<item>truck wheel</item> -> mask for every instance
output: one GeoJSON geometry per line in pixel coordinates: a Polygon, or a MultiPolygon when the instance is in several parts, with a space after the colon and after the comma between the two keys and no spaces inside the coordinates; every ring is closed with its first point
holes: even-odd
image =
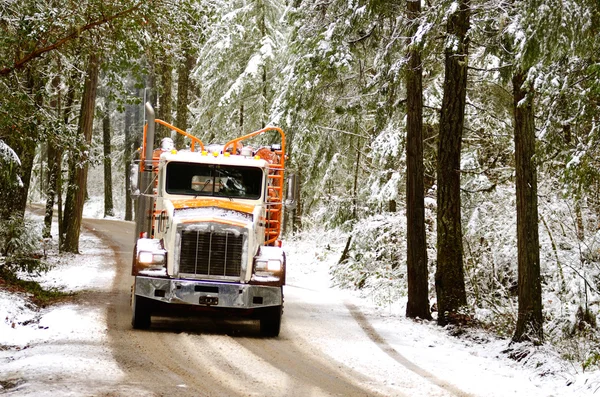
{"type": "Polygon", "coordinates": [[[151,303],[149,299],[144,297],[138,296],[133,293],[132,310],[132,327],[135,329],[148,329],[151,324],[151,303]]]}
{"type": "Polygon", "coordinates": [[[282,315],[282,306],[279,306],[266,309],[260,318],[260,329],[261,335],[268,337],[275,337],[279,335],[280,331],[282,315]]]}

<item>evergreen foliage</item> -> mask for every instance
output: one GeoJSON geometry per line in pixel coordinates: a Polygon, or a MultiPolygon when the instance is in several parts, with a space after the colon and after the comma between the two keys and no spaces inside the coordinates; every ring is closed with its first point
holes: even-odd
{"type": "Polygon", "coordinates": [[[16,215],[0,221],[0,278],[3,275],[14,275],[18,272],[26,272],[32,274],[38,274],[49,269],[48,264],[43,261],[42,247],[40,245],[39,232],[29,220],[16,215]]]}

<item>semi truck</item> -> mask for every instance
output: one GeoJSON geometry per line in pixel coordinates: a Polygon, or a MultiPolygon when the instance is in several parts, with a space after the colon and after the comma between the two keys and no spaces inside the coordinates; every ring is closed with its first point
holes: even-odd
{"type": "MultiPolygon", "coordinates": [[[[282,226],[285,167],[285,134],[279,127],[267,127],[233,139],[221,145],[204,145],[200,139],[155,117],[152,105],[145,103],[147,124],[144,128],[140,160],[132,166],[132,186],[135,193],[135,238],[132,263],[132,325],[134,329],[145,329],[151,326],[152,316],[181,313],[191,315],[206,313],[258,319],[261,334],[270,337],[279,336],[283,309],[283,289],[286,279],[286,257],[281,245],[280,235],[282,226]],[[157,123],[189,139],[189,148],[180,150],[171,146],[168,138],[159,149],[152,150],[157,123]],[[277,137],[276,142],[264,146],[264,138],[277,137]],[[262,140],[263,145],[251,144],[262,140]]],[[[288,200],[293,202],[292,188],[288,200]]]]}

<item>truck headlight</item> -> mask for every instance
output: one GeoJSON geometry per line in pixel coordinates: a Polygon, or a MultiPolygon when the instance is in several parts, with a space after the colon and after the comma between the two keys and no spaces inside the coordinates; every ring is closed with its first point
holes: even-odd
{"type": "Polygon", "coordinates": [[[168,277],[167,268],[167,259],[168,252],[164,248],[164,241],[156,239],[141,238],[137,240],[134,252],[132,268],[132,276],[145,276],[168,277]]]}
{"type": "Polygon", "coordinates": [[[277,260],[257,260],[255,266],[255,270],[258,271],[265,272],[270,272],[274,273],[279,272],[282,270],[282,265],[281,261],[277,260]]]}
{"type": "Polygon", "coordinates": [[[165,263],[165,255],[162,253],[156,253],[144,251],[138,253],[138,262],[141,264],[149,265],[156,264],[161,265],[165,263]]]}
{"type": "Polygon", "coordinates": [[[276,286],[280,286],[285,284],[286,264],[285,254],[280,247],[262,246],[258,251],[253,260],[253,272],[250,280],[250,284],[276,286]]]}

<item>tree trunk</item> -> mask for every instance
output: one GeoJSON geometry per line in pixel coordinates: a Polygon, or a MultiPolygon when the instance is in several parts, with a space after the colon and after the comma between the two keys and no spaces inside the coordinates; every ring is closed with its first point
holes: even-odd
{"type": "MultiPolygon", "coordinates": [[[[133,125],[131,131],[134,153],[133,151],[132,158],[134,159],[141,158],[141,151],[143,131],[143,115],[142,111],[144,103],[141,104],[133,107],[133,125]]],[[[144,95],[144,90],[138,90],[137,96],[143,99],[144,95]]],[[[133,219],[136,219],[135,210],[136,205],[133,205],[133,219]]]]}
{"type": "MultiPolygon", "coordinates": [[[[188,125],[188,109],[189,101],[190,81],[189,77],[195,62],[195,58],[191,55],[187,55],[184,63],[180,64],[178,71],[178,79],[177,86],[178,84],[176,111],[176,126],[182,130],[187,131],[188,125]]],[[[183,148],[185,144],[184,136],[180,134],[176,134],[174,139],[175,147],[179,149],[183,148]]]]}
{"type": "MultiPolygon", "coordinates": [[[[406,147],[407,161],[407,199],[407,269],[408,299],[406,313],[407,317],[414,318],[431,319],[428,292],[428,277],[426,243],[426,234],[424,218],[423,157],[422,127],[423,119],[422,113],[423,107],[422,73],[421,50],[414,45],[409,48],[406,83],[407,95],[407,143],[406,147]]],[[[408,0],[407,7],[409,17],[413,22],[412,34],[416,34],[421,8],[420,1],[408,0]]]]}
{"type": "Polygon", "coordinates": [[[291,227],[291,234],[297,233],[302,231],[302,221],[304,206],[302,198],[302,182],[303,172],[302,163],[297,164],[296,179],[296,183],[297,187],[296,192],[296,203],[295,207],[292,211],[291,218],[292,222],[291,227]]]}
{"type": "Polygon", "coordinates": [[[99,60],[97,54],[93,53],[89,57],[80,112],[79,124],[80,150],[71,156],[70,167],[69,185],[67,189],[67,195],[65,203],[64,216],[64,237],[62,251],[76,253],[78,253],[80,231],[86,190],[88,163],[88,152],[92,136],[96,94],[98,82],[99,60]]]}
{"type": "MultiPolygon", "coordinates": [[[[57,185],[60,169],[59,165],[60,163],[59,151],[56,143],[57,139],[54,131],[49,136],[47,143],[48,185],[47,183],[46,198],[46,203],[44,221],[43,238],[50,238],[54,204],[55,204],[57,185]]],[[[50,107],[55,109],[57,117],[60,119],[62,111],[61,107],[60,84],[61,79],[58,76],[53,79],[52,84],[53,88],[58,91],[58,97],[50,102],[50,107]]]]}
{"type": "Polygon", "coordinates": [[[518,318],[513,341],[518,342],[527,340],[536,343],[543,343],[543,328],[539,247],[537,189],[537,168],[535,158],[535,132],[533,102],[534,91],[531,83],[524,81],[528,71],[517,71],[513,76],[513,86],[514,132],[516,167],[517,242],[518,246],[518,318]]]}
{"type": "Polygon", "coordinates": [[[47,146],[47,142],[41,142],[38,146],[40,154],[38,157],[38,163],[37,167],[38,171],[38,192],[40,196],[44,194],[47,188],[46,187],[48,183],[48,173],[47,169],[50,165],[47,165],[47,152],[48,148],[47,146]],[[46,156],[42,155],[46,153],[46,156]]]}
{"type": "MultiPolygon", "coordinates": [[[[261,99],[259,102],[261,105],[262,110],[261,121],[261,129],[265,127],[267,122],[268,116],[268,105],[267,94],[268,90],[267,71],[267,66],[266,62],[262,64],[262,86],[261,99]]],[[[263,2],[258,2],[259,11],[260,15],[259,20],[259,27],[261,34],[263,38],[267,36],[265,6],[263,2]]]]}
{"type": "MultiPolygon", "coordinates": [[[[134,106],[133,111],[133,128],[132,126],[133,146],[134,150],[137,151],[141,148],[142,144],[143,128],[143,124],[146,120],[143,120],[143,107],[146,105],[143,103],[140,105],[134,106]]],[[[143,99],[143,90],[138,90],[138,97],[143,99]]]]}
{"type": "Polygon", "coordinates": [[[357,138],[358,142],[357,143],[357,152],[355,168],[354,173],[353,190],[352,197],[352,219],[357,221],[358,217],[358,183],[360,167],[361,157],[361,145],[360,138],[357,138]]]}
{"type": "MultiPolygon", "coordinates": [[[[173,69],[170,55],[165,55],[161,64],[160,71],[160,87],[157,88],[160,93],[159,100],[159,106],[157,110],[157,118],[158,118],[170,124],[173,124],[172,115],[172,87],[173,83],[172,78],[172,71],[173,69]]],[[[157,135],[155,140],[157,146],[159,145],[162,138],[169,137],[171,136],[171,130],[166,127],[157,124],[156,133],[157,135]]]]}
{"type": "Polygon", "coordinates": [[[462,137],[466,96],[468,55],[469,0],[460,0],[458,9],[449,18],[447,24],[447,38],[456,40],[456,45],[446,49],[445,62],[444,92],[440,120],[440,129],[438,145],[437,170],[437,265],[435,278],[438,312],[438,325],[463,321],[458,311],[467,305],[464,278],[461,219],[460,162],[462,137]]]}
{"type": "MultiPolygon", "coordinates": [[[[21,126],[22,130],[18,128],[14,133],[6,137],[5,143],[14,150],[21,163],[20,167],[14,169],[14,175],[20,178],[21,183],[10,183],[0,189],[0,219],[4,220],[12,216],[20,219],[24,219],[34,160],[36,147],[36,142],[35,138],[40,134],[37,130],[38,126],[34,118],[32,121],[21,126]]],[[[43,82],[36,74],[35,70],[31,68],[27,70],[27,89],[34,100],[36,109],[42,108],[43,100],[42,92],[43,82]]]]}
{"type": "Polygon", "coordinates": [[[266,65],[263,65],[262,70],[262,96],[261,94],[262,102],[262,108],[263,108],[261,120],[261,129],[265,127],[267,123],[268,117],[268,101],[267,99],[268,91],[267,70],[266,65]]]}
{"type": "Polygon", "coordinates": [[[104,217],[114,216],[113,193],[112,178],[111,137],[110,114],[110,102],[108,98],[105,98],[106,104],[105,113],[103,119],[103,144],[104,156],[103,160],[104,170],[104,217]]]}
{"type": "Polygon", "coordinates": [[[124,150],[125,172],[125,215],[124,219],[130,222],[133,218],[130,175],[132,160],[132,140],[131,136],[132,118],[132,112],[131,105],[127,105],[125,108],[124,135],[124,150]]]}
{"type": "MultiPolygon", "coordinates": [[[[57,207],[59,242],[59,247],[62,247],[64,243],[65,229],[64,225],[63,199],[63,185],[62,166],[64,149],[60,148],[57,155],[59,158],[59,174],[57,182],[57,207]]],[[[77,76],[76,72],[73,73],[67,94],[64,110],[64,118],[63,120],[66,127],[70,121],[69,119],[72,112],[73,104],[75,100],[75,85],[73,82],[76,80],[77,76]]]]}
{"type": "Polygon", "coordinates": [[[25,214],[26,200],[28,192],[35,153],[35,141],[31,138],[29,133],[16,133],[5,138],[4,143],[13,149],[21,162],[20,166],[14,164],[6,171],[1,169],[5,165],[0,165],[0,170],[3,176],[3,185],[0,189],[0,220],[6,220],[12,217],[23,219],[25,214]]]}
{"type": "Polygon", "coordinates": [[[584,221],[582,212],[581,207],[581,199],[578,197],[582,196],[578,194],[575,204],[576,225],[577,237],[580,242],[583,242],[585,238],[585,232],[584,221]]]}
{"type": "MultiPolygon", "coordinates": [[[[9,201],[15,205],[10,211],[10,215],[15,215],[21,219],[24,218],[34,162],[37,142],[36,141],[37,136],[39,136],[38,125],[34,117],[34,121],[24,126],[27,130],[24,136],[16,137],[16,144],[12,147],[21,161],[20,171],[21,187],[17,189],[16,193],[9,201]]],[[[35,106],[35,110],[42,108],[43,102],[43,97],[42,92],[44,83],[31,67],[27,73],[27,87],[34,99],[35,106]]],[[[2,202],[3,207],[6,204],[2,202]]]]}
{"type": "Polygon", "coordinates": [[[49,169],[48,176],[48,183],[46,193],[46,204],[44,221],[43,238],[51,238],[51,229],[53,213],[53,209],[56,197],[57,185],[60,169],[60,161],[59,152],[53,138],[48,140],[47,159],[49,169]]]}
{"type": "Polygon", "coordinates": [[[18,154],[21,159],[21,179],[23,183],[23,188],[19,190],[18,201],[18,206],[15,213],[19,213],[19,216],[24,217],[27,204],[27,199],[31,181],[31,177],[34,163],[36,144],[35,140],[32,138],[26,138],[23,143],[18,154]]]}

